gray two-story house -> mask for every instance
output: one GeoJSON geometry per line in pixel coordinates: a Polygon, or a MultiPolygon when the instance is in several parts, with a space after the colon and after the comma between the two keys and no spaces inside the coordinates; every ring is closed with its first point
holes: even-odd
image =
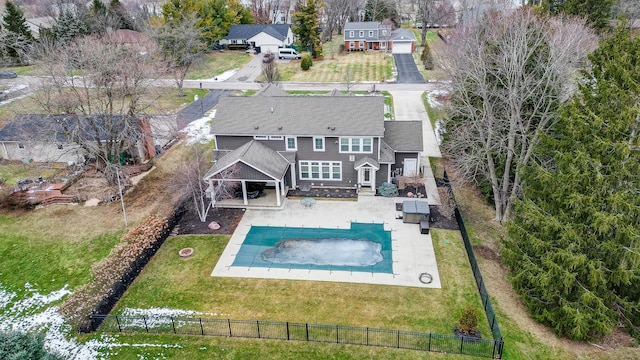
{"type": "Polygon", "coordinates": [[[217,181],[236,181],[241,183],[244,201],[247,205],[247,182],[262,182],[276,189],[278,205],[287,188],[307,187],[348,188],[375,192],[375,188],[385,182],[389,182],[395,174],[407,174],[402,167],[409,165],[414,173],[419,169],[419,153],[422,149],[422,124],[418,121],[384,121],[384,96],[346,96],[340,95],[312,96],[291,96],[279,89],[272,86],[252,97],[226,97],[220,99],[210,132],[215,136],[216,150],[214,157],[215,164],[204,177],[213,190],[217,181]]]}

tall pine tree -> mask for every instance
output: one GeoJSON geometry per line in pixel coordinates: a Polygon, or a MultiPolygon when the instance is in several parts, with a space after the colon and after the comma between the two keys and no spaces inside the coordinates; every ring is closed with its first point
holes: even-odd
{"type": "Polygon", "coordinates": [[[298,3],[298,9],[293,17],[293,21],[294,25],[292,29],[293,33],[297,36],[298,40],[297,41],[303,50],[310,50],[313,58],[317,58],[322,57],[322,50],[319,26],[319,12],[321,5],[317,0],[309,0],[305,3],[301,2],[298,3]]]}
{"type": "Polygon", "coordinates": [[[545,137],[538,148],[538,164],[530,166],[526,171],[522,198],[517,202],[514,220],[509,226],[510,239],[504,241],[503,255],[505,263],[510,267],[512,283],[535,318],[552,326],[556,332],[574,339],[583,339],[612,332],[618,324],[624,324],[635,334],[640,323],[640,113],[640,38],[631,38],[627,31],[619,27],[590,57],[592,66],[580,86],[579,93],[570,104],[564,107],[550,135],[545,137]]]}
{"type": "Polygon", "coordinates": [[[23,63],[23,56],[27,48],[33,41],[33,36],[26,22],[23,11],[21,10],[19,6],[8,0],[5,4],[5,12],[3,18],[3,41],[5,46],[4,50],[4,54],[19,63],[23,63]]]}

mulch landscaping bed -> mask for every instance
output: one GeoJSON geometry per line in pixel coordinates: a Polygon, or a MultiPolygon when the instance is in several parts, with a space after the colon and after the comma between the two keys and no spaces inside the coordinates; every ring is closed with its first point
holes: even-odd
{"type": "Polygon", "coordinates": [[[308,190],[296,189],[289,190],[286,197],[303,197],[334,198],[353,199],[357,199],[358,195],[355,189],[349,189],[327,188],[313,188],[308,190]]]}
{"type": "Polygon", "coordinates": [[[426,190],[424,184],[416,186],[414,185],[406,185],[404,189],[400,190],[401,189],[398,190],[399,194],[398,197],[410,197],[409,193],[413,194],[412,195],[411,197],[415,197],[419,193],[423,195],[422,199],[426,199],[426,190]]]}
{"type": "Polygon", "coordinates": [[[215,208],[210,210],[205,222],[201,222],[200,219],[191,205],[174,229],[173,233],[176,235],[197,234],[219,234],[232,235],[245,212],[245,209],[239,208],[215,208]],[[217,222],[220,226],[220,228],[216,230],[209,229],[208,225],[213,221],[217,222]]]}

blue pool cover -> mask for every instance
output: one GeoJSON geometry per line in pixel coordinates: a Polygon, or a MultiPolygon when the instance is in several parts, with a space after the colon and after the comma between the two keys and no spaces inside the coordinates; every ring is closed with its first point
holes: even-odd
{"type": "MultiPolygon", "coordinates": [[[[385,231],[383,224],[351,223],[350,229],[309,228],[287,227],[252,226],[231,266],[319,270],[350,271],[360,272],[393,273],[392,266],[391,235],[390,231],[385,231]],[[300,240],[300,248],[309,245],[309,261],[291,259],[286,256],[277,257],[283,253],[283,247],[287,247],[300,240]],[[371,256],[371,261],[362,261],[358,256],[371,256]],[[324,262],[317,259],[328,256],[328,263],[318,264],[324,262]],[[376,250],[375,254],[371,252],[371,248],[376,250]],[[355,259],[349,259],[352,253],[355,259]],[[365,245],[373,243],[373,247],[365,245]],[[363,263],[368,265],[354,265],[363,263]]],[[[292,254],[285,249],[284,253],[292,254]]]]}

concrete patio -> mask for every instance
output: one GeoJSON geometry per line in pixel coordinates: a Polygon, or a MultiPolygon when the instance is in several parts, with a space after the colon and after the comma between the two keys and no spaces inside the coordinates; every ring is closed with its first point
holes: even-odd
{"type": "Polygon", "coordinates": [[[395,204],[407,198],[388,198],[372,196],[360,196],[357,201],[318,200],[310,207],[306,207],[297,200],[287,199],[280,211],[272,211],[264,209],[248,209],[222,254],[211,275],[225,277],[261,278],[342,282],[390,285],[430,288],[440,288],[441,284],[433,246],[430,234],[420,234],[419,224],[406,224],[396,218],[397,214],[395,204]],[[393,274],[362,272],[292,269],[231,266],[251,226],[264,226],[349,229],[351,222],[370,223],[383,223],[385,230],[391,231],[392,245],[393,274]],[[425,283],[428,276],[419,277],[426,272],[432,279],[430,283],[425,283]]]}

